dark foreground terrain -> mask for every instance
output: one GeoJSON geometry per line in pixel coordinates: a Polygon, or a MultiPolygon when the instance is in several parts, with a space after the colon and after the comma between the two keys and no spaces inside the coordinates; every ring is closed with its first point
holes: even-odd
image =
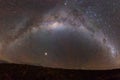
{"type": "Polygon", "coordinates": [[[10,64],[0,64],[0,80],[120,80],[120,70],[111,70],[101,71],[97,71],[81,70],[70,70],[56,69],[46,68],[34,66],[26,65],[10,64]]]}

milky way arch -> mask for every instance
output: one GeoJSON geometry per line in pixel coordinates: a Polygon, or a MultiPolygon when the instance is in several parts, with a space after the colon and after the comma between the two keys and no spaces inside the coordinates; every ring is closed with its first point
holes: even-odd
{"type": "Polygon", "coordinates": [[[119,33],[119,23],[114,24],[108,19],[111,18],[114,20],[115,17],[116,23],[119,18],[117,20],[116,16],[119,17],[118,12],[119,14],[118,7],[119,7],[118,2],[114,1],[114,4],[112,4],[113,0],[107,1],[103,1],[104,3],[103,5],[101,1],[95,0],[96,1],[90,0],[92,1],[84,0],[63,0],[59,1],[55,0],[54,1],[44,0],[46,1],[41,0],[31,1],[33,0],[27,1],[28,0],[17,2],[18,1],[13,1],[11,0],[11,3],[4,3],[4,1],[0,1],[3,5],[0,7],[5,7],[0,9],[1,14],[0,17],[0,24],[1,28],[0,33],[0,57],[2,61],[4,61],[12,63],[29,64],[42,66],[49,67],[61,68],[72,69],[106,69],[119,68],[119,33]],[[117,15],[112,17],[107,17],[107,15],[114,15],[112,14],[117,15]],[[117,11],[116,14],[111,10],[117,11]],[[108,14],[106,15],[107,12],[109,12],[108,14]],[[110,7],[113,6],[115,7],[110,7]]]}

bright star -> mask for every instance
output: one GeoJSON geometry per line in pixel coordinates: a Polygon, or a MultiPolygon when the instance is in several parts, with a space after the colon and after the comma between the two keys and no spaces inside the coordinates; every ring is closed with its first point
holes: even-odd
{"type": "Polygon", "coordinates": [[[49,53],[45,52],[45,56],[49,55],[47,54],[49,53]]]}

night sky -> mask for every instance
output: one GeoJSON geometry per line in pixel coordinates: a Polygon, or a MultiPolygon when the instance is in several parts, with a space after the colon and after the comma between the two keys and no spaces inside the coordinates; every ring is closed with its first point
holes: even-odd
{"type": "Polygon", "coordinates": [[[107,69],[120,68],[120,0],[0,0],[0,56],[1,62],[5,62],[22,64],[28,64],[40,66],[57,68],[74,69],[107,69]]]}

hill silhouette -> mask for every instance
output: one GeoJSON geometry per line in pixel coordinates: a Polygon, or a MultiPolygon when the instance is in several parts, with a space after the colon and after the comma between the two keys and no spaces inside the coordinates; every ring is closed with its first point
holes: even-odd
{"type": "Polygon", "coordinates": [[[91,70],[72,70],[60,69],[46,68],[38,66],[25,65],[19,64],[0,64],[0,80],[120,80],[120,69],[112,70],[93,70],[95,71],[91,70]]]}

